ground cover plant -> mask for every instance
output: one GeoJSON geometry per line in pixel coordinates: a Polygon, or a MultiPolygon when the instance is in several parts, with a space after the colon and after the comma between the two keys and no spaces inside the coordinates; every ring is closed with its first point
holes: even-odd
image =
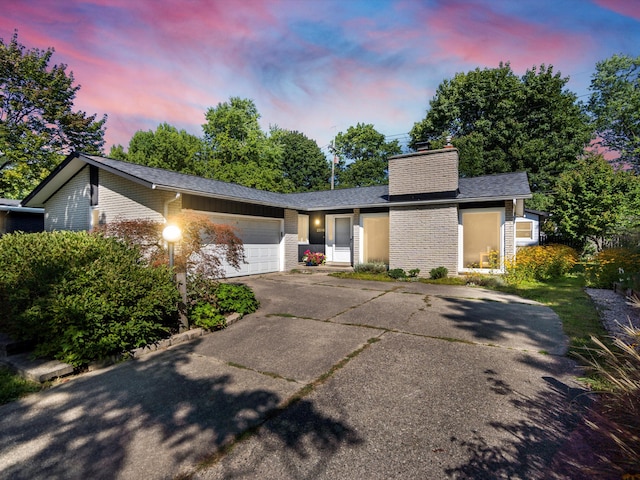
{"type": "Polygon", "coordinates": [[[636,290],[640,290],[640,253],[637,249],[629,248],[612,248],[601,251],[595,255],[585,267],[585,276],[588,285],[597,288],[612,288],[614,283],[618,283],[624,288],[632,288],[636,290]]]}
{"type": "Polygon", "coordinates": [[[45,387],[41,384],[24,379],[23,378],[4,367],[0,367],[0,405],[4,404],[22,397],[30,393],[33,393],[39,391],[45,387]]]}
{"type": "Polygon", "coordinates": [[[138,249],[119,240],[85,232],[72,232],[66,231],[29,234],[7,234],[0,238],[0,330],[17,340],[31,341],[35,346],[34,355],[41,357],[52,357],[75,366],[79,366],[155,342],[177,330],[177,308],[179,296],[170,272],[166,266],[151,266],[142,258],[138,249]]]}

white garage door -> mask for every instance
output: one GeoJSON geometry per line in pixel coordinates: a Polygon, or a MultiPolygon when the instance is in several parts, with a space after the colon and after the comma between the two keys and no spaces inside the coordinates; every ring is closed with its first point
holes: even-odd
{"type": "Polygon", "coordinates": [[[281,221],[276,219],[267,219],[236,216],[209,216],[216,223],[229,225],[234,227],[237,235],[242,239],[247,263],[241,264],[239,271],[229,265],[225,265],[225,273],[227,277],[232,277],[280,271],[280,241],[281,221]]]}

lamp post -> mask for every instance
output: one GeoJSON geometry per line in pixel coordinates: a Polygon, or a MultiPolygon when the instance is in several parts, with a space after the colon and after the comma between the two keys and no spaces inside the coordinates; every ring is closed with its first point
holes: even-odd
{"type": "Polygon", "coordinates": [[[182,233],[179,227],[175,225],[169,225],[165,227],[162,233],[163,239],[167,242],[169,251],[169,266],[172,270],[174,266],[174,249],[175,243],[179,241],[181,238],[182,233]]]}

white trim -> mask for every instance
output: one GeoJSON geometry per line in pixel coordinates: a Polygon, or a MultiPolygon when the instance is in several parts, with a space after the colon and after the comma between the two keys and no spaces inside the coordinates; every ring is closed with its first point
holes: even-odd
{"type": "Polygon", "coordinates": [[[335,262],[335,237],[335,220],[338,218],[348,218],[350,221],[350,244],[349,263],[352,263],[353,251],[353,236],[354,232],[353,225],[353,214],[329,214],[325,216],[325,227],[327,231],[325,237],[325,246],[326,262],[335,262]]]}
{"type": "MultiPolygon", "coordinates": [[[[495,269],[479,268],[466,268],[464,265],[464,231],[462,219],[463,215],[467,213],[489,213],[493,212],[500,213],[500,267],[497,272],[504,273],[505,239],[505,207],[493,207],[491,208],[485,208],[463,209],[459,209],[458,238],[458,272],[496,273],[495,269]]],[[[514,230],[514,237],[515,235],[515,228],[514,230]]]]}

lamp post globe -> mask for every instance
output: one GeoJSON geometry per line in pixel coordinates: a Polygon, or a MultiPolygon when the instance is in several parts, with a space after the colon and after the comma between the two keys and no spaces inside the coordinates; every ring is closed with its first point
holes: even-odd
{"type": "Polygon", "coordinates": [[[167,242],[169,250],[169,267],[172,268],[174,267],[174,244],[180,240],[182,233],[179,227],[175,225],[169,225],[164,228],[162,233],[163,239],[167,242]]]}

